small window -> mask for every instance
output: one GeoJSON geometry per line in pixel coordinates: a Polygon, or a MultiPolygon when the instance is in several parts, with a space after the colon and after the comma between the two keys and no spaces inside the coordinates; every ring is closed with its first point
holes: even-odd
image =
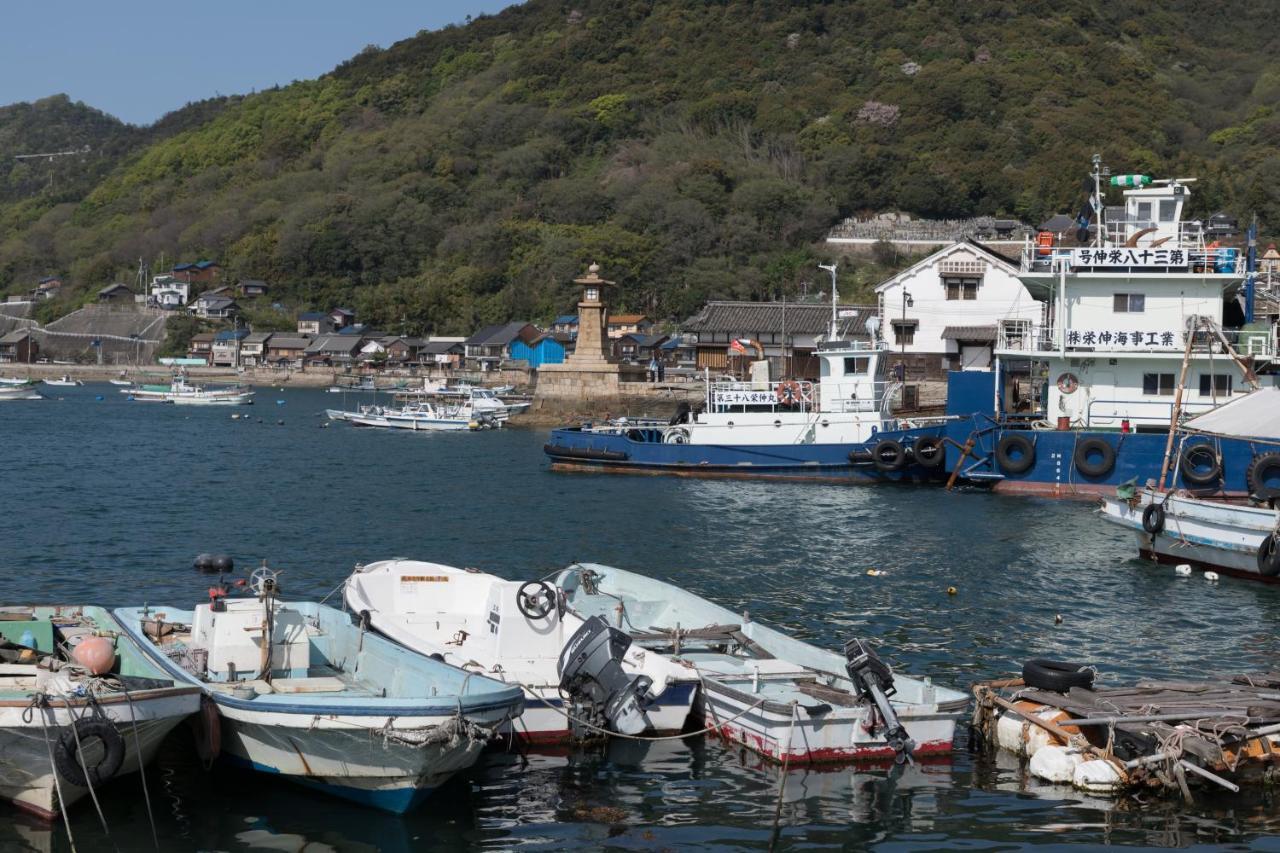
{"type": "Polygon", "coordinates": [[[943,277],[943,281],[946,291],[946,300],[976,300],[978,285],[978,278],[943,277]]]}
{"type": "Polygon", "coordinates": [[[1229,396],[1232,392],[1232,384],[1233,376],[1229,374],[1201,374],[1200,379],[1200,387],[1199,392],[1201,396],[1229,396]]]}
{"type": "Polygon", "coordinates": [[[1163,223],[1170,223],[1175,221],[1176,204],[1176,200],[1169,199],[1159,201],[1159,221],[1163,223]]]}
{"type": "Polygon", "coordinates": [[[894,326],[895,336],[895,342],[901,345],[909,345],[914,343],[914,338],[915,326],[911,324],[904,325],[900,324],[894,326]]]}
{"type": "Polygon", "coordinates": [[[1171,373],[1143,373],[1143,394],[1154,396],[1172,396],[1175,392],[1175,375],[1171,373]]]}
{"type": "Polygon", "coordinates": [[[1144,313],[1145,309],[1145,294],[1133,294],[1117,293],[1113,295],[1113,311],[1116,313],[1144,313]]]}
{"type": "Polygon", "coordinates": [[[1136,216],[1139,221],[1144,222],[1150,221],[1152,218],[1152,206],[1151,202],[1138,202],[1136,208],[1137,212],[1136,216]]]}
{"type": "Polygon", "coordinates": [[[865,357],[844,357],[844,371],[845,375],[863,375],[867,374],[869,365],[869,358],[865,357]]]}

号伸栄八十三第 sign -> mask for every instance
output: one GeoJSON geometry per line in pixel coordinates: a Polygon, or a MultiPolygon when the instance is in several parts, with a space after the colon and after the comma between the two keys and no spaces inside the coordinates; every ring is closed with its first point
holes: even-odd
{"type": "Polygon", "coordinates": [[[1190,261],[1189,254],[1185,249],[1171,248],[1144,248],[1106,247],[1104,248],[1079,248],[1071,249],[1071,266],[1079,267],[1187,267],[1190,261]]]}

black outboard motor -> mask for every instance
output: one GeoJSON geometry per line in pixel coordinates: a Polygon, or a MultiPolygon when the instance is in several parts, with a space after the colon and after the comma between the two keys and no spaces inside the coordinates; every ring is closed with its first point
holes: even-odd
{"type": "Polygon", "coordinates": [[[895,752],[895,763],[908,762],[915,745],[898,719],[888,699],[896,692],[892,671],[865,641],[856,638],[848,641],[844,647],[847,671],[859,698],[873,702],[881,717],[887,743],[895,752]]]}
{"type": "MultiPolygon", "coordinates": [[[[643,674],[631,678],[623,671],[620,663],[631,644],[631,638],[624,632],[610,626],[600,616],[593,616],[572,636],[560,654],[557,666],[561,688],[571,699],[571,715],[575,721],[583,721],[624,734],[637,735],[652,727],[644,708],[651,679],[643,674]]],[[[575,736],[584,736],[587,732],[579,734],[575,725],[575,736]]]]}

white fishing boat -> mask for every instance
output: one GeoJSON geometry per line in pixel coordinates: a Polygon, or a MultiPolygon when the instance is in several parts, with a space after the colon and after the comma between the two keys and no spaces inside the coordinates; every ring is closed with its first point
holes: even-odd
{"type": "Polygon", "coordinates": [[[325,392],[329,393],[366,392],[376,392],[378,389],[375,382],[372,377],[365,377],[358,382],[346,384],[339,383],[328,387],[325,392]]]}
{"type": "MultiPolygon", "coordinates": [[[[166,734],[200,708],[201,692],[188,684],[177,684],[128,638],[105,610],[95,607],[5,607],[0,614],[0,780],[0,795],[21,809],[50,820],[83,797],[126,774],[134,773],[151,760],[166,734]]],[[[151,797],[159,795],[158,780],[151,780],[151,797]]]]}
{"type": "MultiPolygon", "coordinates": [[[[570,718],[583,710],[562,698],[557,664],[566,645],[583,626],[584,620],[558,607],[555,589],[541,581],[514,582],[481,571],[413,560],[391,559],[359,567],[345,582],[345,604],[378,632],[411,649],[508,683],[519,684],[526,694],[524,715],[511,721],[510,728],[521,739],[531,743],[557,743],[572,738],[570,718]]],[[[619,662],[628,677],[644,676],[648,682],[642,698],[647,725],[642,729],[651,735],[676,733],[684,729],[697,693],[698,679],[688,668],[635,648],[625,653],[619,662]]],[[[608,728],[608,715],[583,714],[593,723],[608,728]]]]}
{"type": "Polygon", "coordinates": [[[230,761],[392,813],[407,812],[457,772],[470,766],[495,731],[521,712],[521,690],[415,653],[353,624],[348,614],[320,604],[279,600],[274,572],[264,567],[255,571],[250,584],[255,597],[227,599],[217,587],[210,603],[187,609],[167,607],[126,608],[115,611],[124,628],[171,677],[199,687],[217,704],[221,751],[230,761]]]}
{"type": "Polygon", "coordinates": [[[422,431],[472,431],[500,428],[506,419],[505,413],[476,412],[468,402],[450,403],[424,400],[416,403],[405,403],[399,406],[367,406],[355,411],[326,410],[330,419],[346,421],[356,426],[422,431]]]}
{"type": "Polygon", "coordinates": [[[20,384],[8,384],[0,385],[0,401],[19,400],[35,400],[44,399],[38,390],[37,384],[31,380],[20,384]]]}
{"type": "Polygon", "coordinates": [[[424,381],[422,388],[409,388],[399,389],[394,392],[395,399],[401,401],[436,400],[455,405],[465,401],[475,413],[495,416],[505,420],[511,415],[525,411],[531,404],[531,398],[505,398],[499,395],[496,390],[467,384],[452,386],[431,386],[424,381]]]}
{"type": "Polygon", "coordinates": [[[179,405],[208,406],[227,405],[252,405],[255,391],[243,386],[208,386],[190,383],[185,375],[177,374],[169,385],[145,384],[122,389],[120,393],[127,395],[130,400],[141,402],[155,402],[179,405]]]}
{"type": "Polygon", "coordinates": [[[19,386],[31,384],[33,380],[16,376],[14,377],[0,377],[0,386],[19,386]]]}
{"type": "Polygon", "coordinates": [[[85,384],[81,381],[64,374],[63,376],[56,378],[47,378],[43,380],[43,384],[56,387],[75,387],[85,384]]]}
{"type": "Polygon", "coordinates": [[[964,716],[969,697],[966,693],[892,673],[867,644],[855,639],[845,644],[844,655],[812,646],[699,597],[679,587],[613,567],[589,563],[572,565],[554,577],[567,613],[585,619],[596,617],[622,629],[646,655],[659,655],[692,669],[701,678],[704,722],[725,738],[772,760],[794,763],[842,762],[951,752],[957,722],[964,716]]]}
{"type": "MultiPolygon", "coordinates": [[[[1134,532],[1141,557],[1162,563],[1185,564],[1205,570],[1258,579],[1274,579],[1280,576],[1280,514],[1275,507],[1280,500],[1280,388],[1262,388],[1191,420],[1181,426],[1185,441],[1196,435],[1210,439],[1233,438],[1252,448],[1253,455],[1244,473],[1248,497],[1228,497],[1211,489],[1198,493],[1182,489],[1166,489],[1154,481],[1139,489],[1120,487],[1115,495],[1103,496],[1102,517],[1134,532]]],[[[1173,470],[1173,482],[1177,482],[1177,470],[1173,470]]]]}

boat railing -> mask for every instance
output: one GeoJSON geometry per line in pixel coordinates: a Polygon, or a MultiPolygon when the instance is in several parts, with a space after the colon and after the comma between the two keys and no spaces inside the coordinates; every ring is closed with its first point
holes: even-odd
{"type": "Polygon", "coordinates": [[[869,395],[854,397],[838,397],[833,393],[822,396],[820,410],[824,412],[852,414],[882,411],[885,407],[886,398],[890,398],[896,391],[899,383],[880,380],[871,383],[871,391],[869,395]]]}
{"type": "MultiPolygon", "coordinates": [[[[997,340],[997,352],[1034,353],[1053,352],[1063,349],[1069,352],[1166,352],[1186,348],[1187,331],[1123,329],[1091,331],[1067,330],[1064,348],[1060,330],[1053,325],[1031,327],[1012,326],[999,329],[997,340]]],[[[1269,329],[1223,330],[1222,336],[1241,355],[1270,359],[1276,355],[1276,333],[1269,329]]],[[[1224,352],[1221,341],[1211,332],[1196,331],[1191,350],[1197,353],[1224,352]]]]}
{"type": "MultiPolygon", "coordinates": [[[[1164,426],[1168,425],[1173,413],[1174,402],[1166,400],[1146,400],[1124,399],[1120,400],[1092,399],[1086,408],[1086,427],[1121,427],[1126,420],[1131,424],[1155,423],[1164,426]]],[[[1183,418],[1208,412],[1230,399],[1228,394],[1219,398],[1199,401],[1185,397],[1182,403],[1183,418]]]]}

